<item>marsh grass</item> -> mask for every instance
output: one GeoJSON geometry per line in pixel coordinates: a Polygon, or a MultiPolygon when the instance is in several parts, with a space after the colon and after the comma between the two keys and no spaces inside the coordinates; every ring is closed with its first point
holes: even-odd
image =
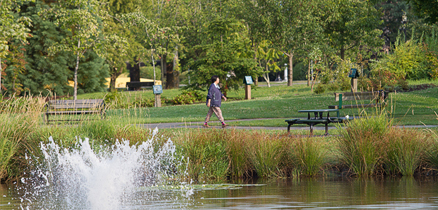
{"type": "Polygon", "coordinates": [[[430,144],[430,136],[423,131],[419,130],[405,129],[396,129],[392,128],[384,137],[386,155],[385,158],[385,167],[389,173],[395,175],[400,174],[404,176],[412,176],[417,169],[420,165],[422,160],[425,155],[424,154],[430,144]]]}
{"type": "Polygon", "coordinates": [[[322,138],[318,138],[305,137],[301,138],[297,138],[293,139],[292,147],[290,149],[290,153],[292,161],[299,169],[301,173],[306,176],[316,176],[320,174],[324,169],[324,165],[328,164],[328,151],[329,153],[327,142],[322,138]]]}
{"type": "Polygon", "coordinates": [[[340,132],[340,137],[337,138],[338,145],[340,153],[340,160],[349,168],[353,174],[360,176],[366,176],[373,175],[381,165],[384,157],[383,144],[384,144],[383,139],[392,124],[391,120],[388,119],[385,114],[380,114],[376,116],[368,116],[365,112],[361,118],[350,121],[346,123],[346,129],[339,128],[340,132]]]}
{"type": "Polygon", "coordinates": [[[19,98],[11,98],[0,104],[0,180],[3,180],[11,176],[15,176],[21,172],[17,169],[22,167],[25,164],[23,159],[18,157],[24,157],[24,151],[28,148],[32,148],[28,141],[28,137],[34,132],[41,119],[40,116],[41,111],[44,104],[44,99],[40,98],[24,97],[19,98]]]}
{"type": "Polygon", "coordinates": [[[229,162],[225,143],[222,137],[222,132],[219,130],[213,129],[208,132],[203,132],[199,130],[184,132],[174,136],[172,140],[177,146],[177,156],[179,156],[184,163],[182,164],[183,168],[178,169],[181,171],[186,171],[186,177],[188,180],[199,181],[211,180],[222,181],[226,178],[229,166],[229,162]]]}
{"type": "Polygon", "coordinates": [[[231,178],[238,178],[249,177],[253,176],[254,168],[251,161],[249,154],[249,149],[246,149],[247,145],[252,143],[250,138],[247,136],[254,133],[232,130],[229,132],[224,132],[226,136],[227,142],[227,146],[228,158],[230,161],[230,174],[231,178]]]}
{"type": "Polygon", "coordinates": [[[278,135],[273,135],[269,137],[256,133],[250,136],[251,143],[248,144],[246,148],[246,152],[248,155],[254,169],[258,176],[263,177],[287,177],[287,171],[284,169],[287,169],[288,165],[285,160],[286,158],[286,154],[285,145],[286,141],[278,135]]]}

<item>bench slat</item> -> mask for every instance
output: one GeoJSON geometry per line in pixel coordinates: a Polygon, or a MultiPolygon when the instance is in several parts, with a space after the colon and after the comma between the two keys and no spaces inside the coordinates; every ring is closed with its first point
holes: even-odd
{"type": "Polygon", "coordinates": [[[360,100],[373,100],[378,99],[379,95],[379,92],[377,91],[373,91],[375,92],[357,92],[355,93],[351,92],[339,93],[335,93],[335,101],[339,101],[339,94],[342,94],[342,99],[343,101],[360,100]]]}
{"type": "Polygon", "coordinates": [[[49,109],[99,109],[103,107],[99,104],[89,104],[83,105],[85,104],[79,104],[81,105],[75,104],[77,105],[72,106],[74,105],[68,106],[70,105],[51,105],[50,104],[49,109]]]}
{"type": "Polygon", "coordinates": [[[80,111],[51,111],[44,113],[47,115],[71,115],[88,114],[92,114],[101,113],[101,111],[100,110],[92,111],[87,111],[84,110],[80,111]]]}
{"type": "MultiPolygon", "coordinates": [[[[342,108],[362,108],[377,107],[381,105],[382,104],[357,104],[355,105],[342,105],[342,108]]],[[[339,109],[339,105],[330,105],[329,108],[332,109],[339,109]]]]}

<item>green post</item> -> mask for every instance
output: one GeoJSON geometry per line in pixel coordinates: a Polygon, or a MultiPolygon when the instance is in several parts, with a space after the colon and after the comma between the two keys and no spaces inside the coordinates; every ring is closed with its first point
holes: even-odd
{"type": "Polygon", "coordinates": [[[339,94],[339,105],[338,109],[342,109],[342,94],[339,94]]]}

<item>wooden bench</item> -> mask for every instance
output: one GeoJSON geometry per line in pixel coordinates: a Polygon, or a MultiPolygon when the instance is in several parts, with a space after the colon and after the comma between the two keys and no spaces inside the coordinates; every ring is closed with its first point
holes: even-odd
{"type": "Polygon", "coordinates": [[[335,93],[335,101],[340,103],[337,105],[332,105],[328,106],[329,109],[333,109],[354,108],[359,108],[376,107],[380,107],[385,105],[385,100],[388,96],[388,92],[386,91],[374,91],[370,92],[351,92],[339,93],[335,93]],[[371,100],[369,101],[373,103],[367,104],[361,104],[343,105],[343,101],[358,101],[360,100],[371,100]]]}
{"type": "MultiPolygon", "coordinates": [[[[49,100],[46,106],[47,108],[45,114],[45,121],[49,124],[49,116],[54,115],[75,115],[96,114],[100,114],[102,120],[105,116],[105,104],[103,99],[88,99],[84,100],[49,100]]],[[[60,120],[50,120],[53,121],[62,121],[60,120]]],[[[66,120],[69,121],[71,120],[66,120]]]]}

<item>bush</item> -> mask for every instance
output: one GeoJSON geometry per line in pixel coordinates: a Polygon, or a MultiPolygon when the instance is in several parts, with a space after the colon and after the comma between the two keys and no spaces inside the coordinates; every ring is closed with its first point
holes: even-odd
{"type": "Polygon", "coordinates": [[[327,85],[327,89],[330,91],[335,91],[339,90],[339,88],[338,83],[337,85],[334,81],[333,83],[330,83],[327,85]]]}
{"type": "Polygon", "coordinates": [[[181,94],[173,98],[173,99],[171,102],[174,104],[192,104],[196,102],[204,101],[206,97],[201,91],[197,90],[183,90],[181,94]]]}
{"type": "Polygon", "coordinates": [[[408,80],[402,79],[398,81],[398,85],[404,90],[409,90],[409,85],[407,81],[408,80]]]}
{"type": "MultiPolygon", "coordinates": [[[[144,67],[140,67],[140,77],[143,78],[153,79],[154,78],[153,67],[154,66],[142,66],[144,67]]],[[[159,66],[155,66],[156,78],[156,80],[161,80],[161,67],[159,66]]]]}
{"type": "Polygon", "coordinates": [[[319,94],[324,93],[326,89],[324,88],[326,88],[325,85],[324,85],[320,83],[315,87],[314,92],[315,94],[319,94]]]}

